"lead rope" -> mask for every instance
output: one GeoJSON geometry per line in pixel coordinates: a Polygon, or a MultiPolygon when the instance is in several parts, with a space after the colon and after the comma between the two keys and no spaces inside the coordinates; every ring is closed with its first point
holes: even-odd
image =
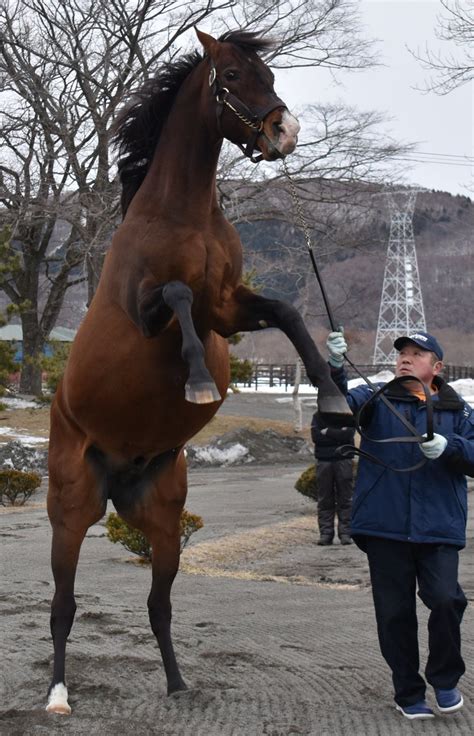
{"type": "MultiPolygon", "coordinates": [[[[361,436],[374,443],[406,442],[419,443],[428,441],[433,438],[433,410],[431,394],[422,381],[413,377],[398,377],[381,387],[376,387],[358,368],[345,353],[343,358],[373,391],[374,395],[367,400],[358,411],[356,417],[356,428],[361,436]],[[424,391],[427,411],[427,428],[426,437],[422,437],[415,428],[393,405],[384,394],[387,389],[395,385],[405,382],[407,378],[419,381],[424,391]],[[365,410],[376,398],[380,398],[387,407],[398,419],[410,434],[405,436],[376,440],[366,435],[361,428],[361,418],[365,410]]],[[[283,168],[288,181],[293,202],[297,217],[298,225],[304,234],[306,245],[315,275],[319,285],[332,331],[341,331],[334,318],[328,297],[314,255],[309,228],[296,187],[288,169],[285,158],[283,160],[283,168]]],[[[344,446],[340,448],[342,457],[356,453],[395,472],[410,472],[421,467],[428,461],[424,458],[414,465],[407,468],[395,468],[384,463],[376,457],[366,452],[352,446],[344,446]]]]}

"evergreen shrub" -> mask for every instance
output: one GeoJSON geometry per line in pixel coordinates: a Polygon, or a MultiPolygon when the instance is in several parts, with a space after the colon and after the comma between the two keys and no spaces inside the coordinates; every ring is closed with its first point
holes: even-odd
{"type": "Polygon", "coordinates": [[[33,494],[41,484],[41,476],[33,472],[25,472],[13,469],[0,470],[0,502],[3,506],[10,505],[18,505],[22,506],[33,494]]]}
{"type": "Polygon", "coordinates": [[[295,488],[303,495],[317,502],[317,489],[315,467],[315,463],[312,463],[298,478],[295,484],[295,488]]]}
{"type": "Polygon", "coordinates": [[[50,344],[53,350],[53,354],[47,357],[43,357],[41,362],[42,366],[42,370],[46,373],[46,386],[53,395],[55,393],[60,380],[64,372],[67,360],[70,352],[71,344],[54,340],[50,340],[50,344]]]}
{"type": "MultiPolygon", "coordinates": [[[[139,530],[131,526],[113,511],[108,516],[106,522],[107,535],[108,539],[114,543],[120,543],[129,551],[146,561],[151,561],[151,546],[146,536],[139,530]]],[[[182,510],[180,522],[180,535],[181,539],[180,546],[182,552],[192,534],[204,526],[202,518],[199,515],[190,513],[185,509],[182,510]]]]}

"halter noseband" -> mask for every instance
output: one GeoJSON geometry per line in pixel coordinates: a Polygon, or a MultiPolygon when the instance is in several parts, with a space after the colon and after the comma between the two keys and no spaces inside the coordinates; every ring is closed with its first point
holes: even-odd
{"type": "Polygon", "coordinates": [[[263,134],[271,146],[275,148],[274,144],[268,138],[264,132],[263,125],[265,119],[269,113],[276,109],[281,107],[286,108],[285,103],[274,93],[271,94],[272,102],[263,108],[253,112],[237,97],[226,88],[219,83],[215,66],[210,58],[209,86],[217,104],[216,112],[219,132],[221,133],[221,117],[224,106],[228,107],[238,118],[254,131],[246,145],[239,143],[236,144],[252,162],[257,163],[263,159],[263,154],[253,155],[258,137],[263,134]]]}

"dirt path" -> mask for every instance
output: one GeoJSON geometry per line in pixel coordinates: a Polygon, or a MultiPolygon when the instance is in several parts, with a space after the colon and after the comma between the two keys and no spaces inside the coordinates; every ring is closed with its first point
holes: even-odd
{"type": "MultiPolygon", "coordinates": [[[[49,562],[50,533],[42,498],[23,510],[0,513],[0,533],[2,542],[1,625],[2,699],[0,729],[2,736],[64,735],[79,736],[297,736],[389,736],[401,734],[464,735],[474,733],[473,673],[474,627],[472,607],[467,609],[464,627],[464,653],[469,668],[462,685],[469,704],[457,715],[415,725],[403,721],[393,708],[389,673],[378,652],[365,557],[354,547],[317,548],[313,505],[292,488],[302,466],[250,467],[191,471],[187,508],[202,515],[206,526],[192,538],[173,590],[174,636],[177,653],[189,691],[166,698],[164,674],[145,611],[151,571],[132,561],[124,549],[107,541],[103,525],[93,526],[83,546],[77,581],[78,610],[68,650],[68,679],[72,717],[48,716],[44,711],[52,651],[49,630],[49,608],[52,590],[49,562]]],[[[461,580],[471,603],[474,599],[474,515],[471,502],[469,545],[462,555],[461,580]]],[[[422,661],[426,650],[426,612],[421,607],[422,661]]]]}

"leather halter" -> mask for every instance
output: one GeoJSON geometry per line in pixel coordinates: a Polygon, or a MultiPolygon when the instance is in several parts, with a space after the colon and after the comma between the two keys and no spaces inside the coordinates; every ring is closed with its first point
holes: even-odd
{"type": "MultiPolygon", "coordinates": [[[[366,379],[374,392],[358,411],[355,418],[355,427],[362,438],[373,443],[383,444],[398,443],[422,443],[433,439],[433,402],[429,389],[421,380],[414,376],[400,376],[379,387],[374,385],[366,379]],[[426,415],[426,436],[420,435],[414,426],[396,408],[384,395],[392,388],[401,384],[415,381],[420,383],[425,395],[426,415]],[[373,438],[364,431],[364,412],[371,407],[377,399],[380,399],[408,431],[408,435],[378,439],[373,438]]],[[[421,458],[419,462],[409,467],[403,468],[394,467],[385,463],[376,456],[352,445],[343,445],[336,450],[343,457],[351,457],[356,454],[369,460],[385,468],[398,473],[411,472],[424,466],[427,461],[426,457],[421,458]]]]}
{"type": "Polygon", "coordinates": [[[241,120],[254,131],[246,145],[239,143],[235,143],[252,162],[257,163],[263,159],[263,154],[253,155],[258,137],[263,134],[271,146],[275,148],[274,144],[268,138],[264,132],[263,125],[265,119],[269,113],[278,108],[286,108],[286,104],[273,92],[270,94],[271,102],[266,106],[258,109],[252,112],[243,102],[225,87],[221,85],[217,77],[217,72],[214,64],[210,58],[209,87],[217,103],[217,107],[216,111],[219,133],[222,134],[221,127],[221,116],[225,105],[241,120]]]}

